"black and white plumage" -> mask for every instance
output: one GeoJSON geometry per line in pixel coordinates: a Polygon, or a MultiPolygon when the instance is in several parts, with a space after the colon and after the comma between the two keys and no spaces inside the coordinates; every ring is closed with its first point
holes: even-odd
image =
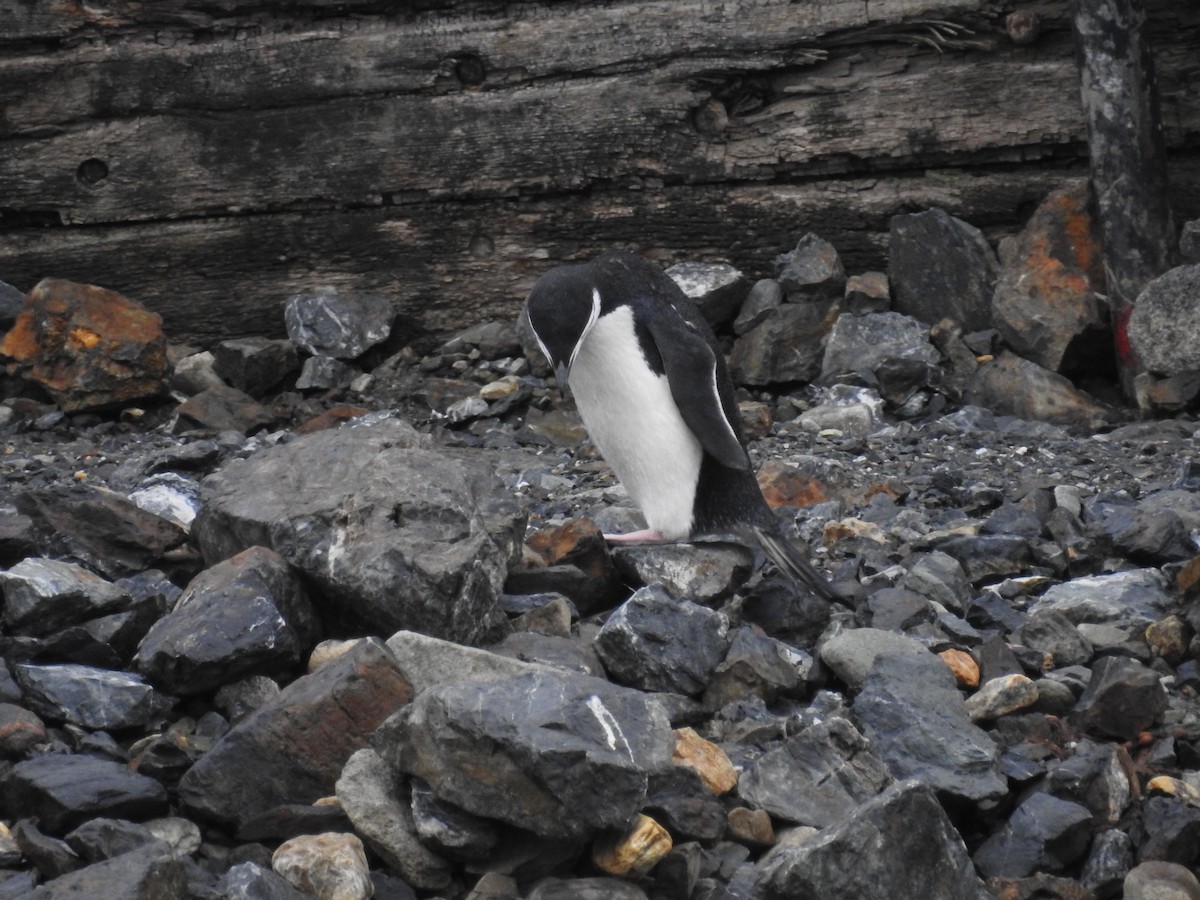
{"type": "Polygon", "coordinates": [[[610,541],[683,540],[707,534],[743,533],[756,539],[770,559],[793,580],[825,598],[834,599],[829,586],[786,539],[760,491],[747,452],[733,387],[717,340],[698,309],[659,267],[630,253],[610,253],[585,264],[559,267],[548,272],[535,283],[526,303],[530,323],[542,351],[555,370],[560,390],[569,385],[593,442],[643,512],[649,529],[629,535],[605,535],[610,541]]]}

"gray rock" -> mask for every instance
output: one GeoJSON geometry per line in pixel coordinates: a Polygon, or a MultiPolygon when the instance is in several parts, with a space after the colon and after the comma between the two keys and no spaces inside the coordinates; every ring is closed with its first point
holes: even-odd
{"type": "Polygon", "coordinates": [[[835,384],[821,391],[817,404],[800,414],[797,420],[803,428],[813,431],[831,430],[850,436],[865,437],[884,427],[883,412],[883,401],[874,390],[846,384],[835,384]]]}
{"type": "Polygon", "coordinates": [[[469,647],[414,632],[400,631],[387,640],[387,646],[393,655],[398,669],[412,686],[415,696],[435,686],[475,682],[501,682],[516,676],[537,673],[553,675],[555,668],[514,658],[487,650],[469,647]]]}
{"type": "Polygon", "coordinates": [[[62,876],[45,883],[30,895],[38,900],[77,900],[81,898],[164,898],[189,896],[186,866],[183,862],[170,856],[138,853],[100,862],[62,876]]]}
{"type": "Polygon", "coordinates": [[[392,767],[426,781],[439,797],[474,814],[503,821],[546,837],[582,837],[605,828],[623,828],[645,800],[649,774],[669,766],[674,739],[662,708],[648,696],[600,680],[549,669],[498,681],[447,683],[425,690],[409,705],[388,719],[375,735],[375,746],[392,767]]]}
{"type": "Polygon", "coordinates": [[[348,386],[360,373],[358,369],[332,357],[321,355],[308,357],[303,363],[295,385],[297,390],[326,390],[348,386]]]}
{"type": "Polygon", "coordinates": [[[429,786],[417,778],[411,782],[411,807],[414,826],[419,839],[443,855],[460,860],[484,860],[499,840],[499,834],[493,823],[465,811],[437,797],[429,786]]]}
{"type": "Polygon", "coordinates": [[[774,817],[797,824],[822,828],[844,822],[864,803],[879,794],[892,780],[885,766],[871,751],[867,740],[845,719],[834,718],[809,727],[760,757],[742,774],[737,787],[738,795],[751,806],[766,810],[774,817]]]}
{"type": "Polygon", "coordinates": [[[783,304],[735,341],[729,359],[730,374],[736,384],[759,386],[812,381],[819,372],[824,350],[824,339],[830,328],[827,317],[834,304],[832,300],[783,304]]]}
{"type": "Polygon", "coordinates": [[[270,339],[259,336],[251,336],[223,341],[214,348],[213,369],[226,383],[256,398],[261,398],[300,366],[295,345],[290,340],[270,339]]]}
{"type": "Polygon", "coordinates": [[[893,216],[889,227],[888,272],[895,309],[932,325],[945,318],[954,319],[968,332],[990,328],[992,324],[991,299],[1000,264],[985,237],[978,229],[936,208],[920,213],[893,216]]]}
{"type": "Polygon", "coordinates": [[[205,505],[193,526],[193,535],[208,561],[217,561],[254,545],[268,546],[305,575],[331,601],[330,612],[387,633],[406,627],[465,643],[476,643],[497,630],[504,620],[498,605],[507,568],[520,548],[525,518],[485,457],[424,448],[425,439],[399,421],[385,419],[367,425],[320,431],[227,465],[204,482],[205,505]]]}
{"type": "Polygon", "coordinates": [[[1200,219],[1195,219],[1183,224],[1180,235],[1179,245],[1180,253],[1185,263],[1190,264],[1200,264],[1200,219]]]}
{"type": "Polygon", "coordinates": [[[681,839],[711,841],[719,839],[725,834],[727,823],[727,811],[721,801],[694,771],[683,766],[676,765],[650,775],[644,805],[645,812],[681,839]]]}
{"type": "Polygon", "coordinates": [[[1142,834],[1138,834],[1138,859],[1143,862],[1147,860],[1163,860],[1188,866],[1194,865],[1200,845],[1200,809],[1179,798],[1168,796],[1151,795],[1143,800],[1142,817],[1142,834]]]}
{"type": "Polygon", "coordinates": [[[526,900],[647,900],[646,892],[633,883],[618,879],[598,877],[572,878],[567,879],[552,877],[538,882],[527,895],[526,900]]]}
{"type": "Polygon", "coordinates": [[[64,722],[91,730],[117,730],[146,726],[175,705],[175,698],[160,693],[136,675],[75,664],[42,665],[23,663],[15,666],[15,675],[23,690],[25,699],[30,708],[45,718],[64,722]]]}
{"type": "Polygon", "coordinates": [[[1083,636],[1065,614],[1051,607],[1036,612],[1016,631],[1015,636],[1021,644],[1052,656],[1054,668],[1073,665],[1084,665],[1091,661],[1093,650],[1091,643],[1083,636]]]}
{"type": "Polygon", "coordinates": [[[1113,413],[1094,398],[1077,388],[1066,378],[1007,351],[1002,351],[991,361],[979,366],[964,396],[966,402],[989,409],[996,413],[1072,427],[1094,429],[1113,419],[1113,413]]]}
{"type": "Polygon", "coordinates": [[[90,819],[100,816],[120,818],[142,819],[166,814],[168,801],[166,789],[157,781],[132,771],[123,763],[87,756],[48,754],[27,759],[14,765],[0,780],[0,810],[8,820],[36,816],[41,828],[52,834],[62,834],[90,819]]]}
{"type": "Polygon", "coordinates": [[[1123,882],[1123,900],[1200,900],[1200,880],[1184,865],[1174,862],[1158,860],[1150,860],[1141,863],[1130,870],[1123,882]]]}
{"type": "Polygon", "coordinates": [[[990,896],[978,878],[962,840],[929,787],[911,780],[888,787],[882,794],[862,805],[848,820],[824,830],[796,846],[780,845],[759,862],[758,888],[767,900],[787,900],[798,897],[819,897],[823,900],[856,900],[867,897],[903,897],[927,900],[982,900],[990,896]]]}
{"type": "Polygon", "coordinates": [[[0,281],[0,328],[6,331],[10,328],[18,315],[25,305],[26,294],[17,288],[5,282],[0,281]]]}
{"type": "Polygon", "coordinates": [[[168,846],[166,842],[160,841],[146,826],[126,820],[100,817],[85,822],[65,836],[66,843],[83,859],[90,863],[118,856],[124,853],[158,844],[164,848],[168,846]]]}
{"type": "Polygon", "coordinates": [[[935,551],[918,556],[910,565],[908,572],[899,584],[906,589],[922,595],[959,615],[963,613],[972,593],[970,582],[958,560],[946,553],[935,551]]]}
{"type": "Polygon", "coordinates": [[[444,351],[453,351],[460,347],[475,347],[483,359],[492,360],[515,356],[521,354],[521,346],[517,333],[517,329],[513,324],[503,321],[486,321],[470,327],[459,333],[443,347],[444,351]]]}
{"type": "Polygon", "coordinates": [[[784,303],[783,291],[778,282],[773,279],[760,279],[750,289],[733,324],[734,333],[739,336],[747,333],[769,318],[771,314],[784,303]]]}
{"type": "Polygon", "coordinates": [[[294,295],[285,303],[284,320],[291,341],[315,355],[323,355],[341,359],[354,359],[389,336],[395,313],[390,300],[383,297],[361,294],[339,294],[335,291],[294,295]]]}
{"type": "Polygon", "coordinates": [[[19,562],[7,571],[0,572],[0,590],[4,596],[3,622],[13,634],[43,635],[109,613],[130,609],[133,600],[128,592],[76,564],[52,559],[28,558],[19,562]]]}
{"type": "Polygon", "coordinates": [[[526,632],[514,632],[490,647],[491,652],[525,662],[554,667],[602,678],[606,677],[605,669],[593,644],[576,637],[563,637],[526,632]]]}
{"type": "Polygon", "coordinates": [[[278,695],[233,727],[181,778],[177,796],[186,809],[203,819],[241,826],[283,805],[313,802],[331,793],[346,761],[355,751],[366,747],[372,733],[394,711],[413,697],[411,687],[400,673],[390,653],[375,639],[360,641],[341,656],[287,686],[278,695]]]}
{"type": "Polygon", "coordinates": [[[901,657],[911,660],[915,669],[922,669],[935,678],[940,678],[946,665],[921,644],[909,637],[891,632],[872,628],[860,628],[841,632],[824,643],[820,649],[820,658],[834,673],[854,691],[860,690],[877,662],[884,657],[901,657]]]}
{"type": "Polygon", "coordinates": [[[1146,369],[1155,373],[1171,375],[1200,369],[1200,263],[1173,268],[1149,282],[1138,296],[1128,323],[1128,336],[1133,349],[1146,369]]]}
{"type": "Polygon", "coordinates": [[[1030,608],[1031,615],[1046,609],[1056,609],[1077,625],[1084,623],[1110,625],[1142,631],[1149,625],[1164,618],[1175,610],[1175,602],[1166,590],[1163,575],[1155,569],[1135,569],[1107,575],[1085,576],[1049,588],[1030,608]]]}
{"type": "Polygon", "coordinates": [[[1021,878],[1039,871],[1060,872],[1083,856],[1091,838],[1092,817],[1087,807],[1040,792],[1032,795],[1020,804],[1003,827],[984,842],[975,853],[974,862],[985,877],[1021,878]]]}
{"type": "Polygon", "coordinates": [[[1135,740],[1141,732],[1150,728],[1159,721],[1166,708],[1166,696],[1157,674],[1145,665],[1128,657],[1106,656],[1097,660],[1087,687],[1076,705],[1072,721],[1088,733],[1125,740],[1135,740]]]}
{"type": "MultiPolygon", "coordinates": [[[[1111,828],[1096,835],[1080,875],[1080,883],[1097,897],[1120,896],[1122,885],[1133,864],[1133,839],[1125,832],[1117,828],[1111,828]]],[[[1193,899],[1200,900],[1200,884],[1193,899]]],[[[1130,896],[1126,887],[1126,897],[1130,896]]]]}
{"type": "Polygon", "coordinates": [[[1065,759],[1050,761],[1043,785],[1045,790],[1063,799],[1072,800],[1088,808],[1095,822],[1114,825],[1120,820],[1131,800],[1132,788],[1116,744],[1098,742],[1084,738],[1077,743],[1072,754],[1065,759]]]}
{"type": "Polygon", "coordinates": [[[941,356],[929,341],[929,325],[914,318],[894,312],[881,312],[860,316],[842,314],[837,318],[829,334],[821,366],[820,380],[828,382],[840,375],[856,374],[873,380],[877,369],[887,361],[898,359],[913,361],[930,366],[935,365],[941,356]]]}
{"type": "Polygon", "coordinates": [[[846,278],[845,270],[836,249],[827,241],[812,233],[806,233],[799,241],[793,250],[775,257],[776,279],[791,302],[796,302],[829,298],[840,299],[844,294],[846,278]]]}
{"type": "Polygon", "coordinates": [[[611,614],[596,637],[595,647],[609,674],[616,680],[644,690],[674,692],[695,696],[702,692],[729,647],[728,620],[724,615],[686,600],[674,600],[659,584],[640,589],[611,614]]]}
{"type": "Polygon", "coordinates": [[[187,587],[173,610],[153,625],[141,643],[135,662],[138,670],[156,685],[176,694],[203,694],[248,675],[269,674],[294,668],[304,659],[318,636],[319,621],[299,579],[277,553],[264,547],[252,547],[202,572],[187,587]]]}
{"type": "Polygon", "coordinates": [[[664,271],[698,307],[705,318],[714,329],[726,326],[734,319],[742,305],[750,286],[742,272],[727,263],[684,262],[669,267],[664,271]]]}
{"type": "Polygon", "coordinates": [[[941,792],[975,801],[997,798],[1007,793],[1007,784],[999,773],[999,749],[988,734],[972,723],[950,668],[925,650],[925,660],[909,652],[882,654],[875,660],[852,707],[853,719],[896,779],[915,778],[941,792]]]}
{"type": "Polygon", "coordinates": [[[175,362],[170,377],[170,388],[190,397],[209,389],[223,385],[223,381],[214,369],[215,357],[211,351],[202,351],[197,353],[193,353],[175,362]]]}
{"type": "Polygon", "coordinates": [[[728,652],[714,670],[704,693],[704,703],[710,709],[720,709],[730,703],[756,697],[768,703],[773,703],[780,693],[790,693],[812,673],[816,661],[806,651],[792,647],[766,635],[756,626],[744,625],[734,630],[728,652]]]}
{"type": "Polygon", "coordinates": [[[628,579],[644,585],[661,584],[671,596],[707,606],[716,606],[726,599],[752,574],[754,557],[749,548],[733,543],[701,542],[697,543],[636,546],[616,546],[611,556],[618,571],[628,579]]]}
{"type": "Polygon", "coordinates": [[[196,394],[181,404],[176,410],[178,419],[176,426],[177,431],[191,430],[197,426],[215,431],[235,431],[247,435],[262,431],[278,421],[278,415],[245,392],[221,382],[196,394]]]}
{"type": "Polygon", "coordinates": [[[1032,550],[1028,539],[1014,534],[979,534],[975,535],[956,535],[940,540],[936,544],[937,549],[957,560],[971,583],[976,584],[1026,573],[1032,564],[1032,550]]]}
{"type": "Polygon", "coordinates": [[[224,900],[303,900],[312,896],[297,889],[287,879],[271,870],[252,862],[244,862],[229,868],[222,876],[216,887],[220,897],[224,900]]]}
{"type": "Polygon", "coordinates": [[[448,886],[452,876],[450,864],[421,844],[408,802],[408,787],[399,783],[392,770],[374,750],[365,748],[355,752],[347,761],[336,783],[336,792],[339,802],[354,826],[355,832],[363,838],[387,865],[399,873],[415,887],[425,890],[437,890],[448,886]]]}

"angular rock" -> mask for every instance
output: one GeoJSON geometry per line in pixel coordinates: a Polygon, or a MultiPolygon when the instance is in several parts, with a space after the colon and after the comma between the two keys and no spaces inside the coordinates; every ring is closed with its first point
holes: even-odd
{"type": "Polygon", "coordinates": [[[881,272],[866,272],[861,274],[851,276],[847,279],[844,296],[844,304],[846,311],[854,315],[862,315],[887,311],[891,303],[890,283],[886,274],[881,272]]]}
{"type": "Polygon", "coordinates": [[[735,630],[728,650],[724,658],[715,668],[704,692],[704,704],[711,709],[720,709],[729,703],[757,696],[770,704],[779,694],[793,691],[801,681],[801,672],[811,672],[813,659],[806,653],[767,636],[754,626],[744,626],[735,630]]]}
{"type": "Polygon", "coordinates": [[[133,898],[182,897],[189,896],[187,869],[183,861],[166,854],[146,854],[138,853],[96,863],[43,884],[32,894],[40,900],[78,900],[82,898],[133,898]]]}
{"type": "Polygon", "coordinates": [[[526,900],[648,900],[645,892],[634,883],[606,877],[591,877],[567,879],[552,877],[537,882],[526,896],[526,900]]]}
{"type": "Polygon", "coordinates": [[[1200,352],[1197,341],[1200,336],[1200,264],[1174,267],[1148,283],[1137,298],[1128,325],[1128,336],[1133,349],[1147,370],[1166,375],[1200,370],[1200,352]]]}
{"type": "Polygon", "coordinates": [[[1029,609],[1032,616],[1045,609],[1058,610],[1077,626],[1083,623],[1109,624],[1139,632],[1174,611],[1174,602],[1165,589],[1165,579],[1156,569],[1134,569],[1107,575],[1081,577],[1049,588],[1029,609]]]}
{"type": "Polygon", "coordinates": [[[27,296],[25,306],[0,343],[0,357],[7,358],[9,374],[19,374],[45,388],[62,411],[71,412],[116,405],[157,396],[165,391],[168,366],[162,318],[112,290],[58,279],[44,279],[27,296]]]}
{"type": "MultiPolygon", "coordinates": [[[[1080,875],[1080,883],[1096,897],[1120,896],[1125,876],[1130,872],[1133,861],[1132,839],[1127,833],[1114,827],[1096,835],[1080,875]]],[[[1200,900],[1200,884],[1198,887],[1194,900],[1200,900]]]]}
{"type": "Polygon", "coordinates": [[[920,364],[922,368],[936,364],[941,356],[929,341],[929,326],[914,318],[894,312],[881,312],[860,316],[842,314],[837,318],[829,334],[821,366],[820,381],[829,382],[837,376],[853,374],[875,381],[877,370],[891,360],[904,360],[920,364]]]}
{"type": "Polygon", "coordinates": [[[168,847],[165,841],[160,841],[148,827],[129,821],[102,817],[87,821],[66,835],[65,842],[83,859],[90,863],[112,858],[131,851],[150,847],[156,843],[164,848],[168,847]]]}
{"type": "Polygon", "coordinates": [[[1083,856],[1091,839],[1091,814],[1086,808],[1074,802],[1063,800],[1046,793],[1035,793],[1019,805],[1000,831],[988,838],[977,850],[974,857],[975,864],[985,877],[1023,877],[1038,871],[1060,872],[1083,856]]]}
{"type": "Polygon", "coordinates": [[[313,673],[295,681],[268,702],[237,724],[184,775],[179,785],[179,799],[191,811],[207,819],[241,825],[283,804],[311,802],[331,793],[348,757],[365,746],[379,723],[412,698],[411,687],[403,677],[389,651],[373,639],[358,644],[342,656],[313,673]]]}
{"type": "Polygon", "coordinates": [[[846,278],[845,269],[835,248],[827,241],[810,232],[802,236],[794,249],[775,258],[776,279],[791,303],[829,298],[840,299],[844,293],[846,278]]]}
{"type": "Polygon", "coordinates": [[[820,649],[821,659],[834,673],[854,691],[860,690],[874,667],[881,658],[894,656],[910,659],[916,668],[923,668],[940,678],[937,668],[940,664],[935,656],[919,643],[907,636],[872,628],[861,628],[843,631],[825,642],[820,649]]]}
{"type": "Polygon", "coordinates": [[[126,610],[133,604],[128,592],[75,563],[43,558],[27,558],[0,574],[0,592],[4,596],[3,623],[11,634],[46,635],[72,625],[110,613],[126,610]]]}
{"type": "Polygon", "coordinates": [[[373,749],[365,748],[355,752],[346,763],[336,783],[337,798],[357,832],[387,865],[399,873],[415,887],[426,890],[438,890],[447,886],[453,876],[449,864],[421,843],[407,799],[407,786],[402,786],[390,768],[373,749]]]}
{"type": "Polygon", "coordinates": [[[690,769],[695,772],[709,790],[718,795],[726,793],[736,786],[738,779],[737,771],[723,750],[717,745],[702,738],[690,727],[675,730],[676,740],[672,756],[672,761],[674,765],[690,769]]]}
{"type": "Polygon", "coordinates": [[[669,768],[673,738],[663,710],[651,697],[595,679],[547,669],[498,681],[445,684],[424,690],[414,702],[389,719],[375,735],[374,745],[391,766],[428,782],[438,796],[476,815],[497,819],[544,836],[580,837],[605,828],[623,828],[645,799],[649,773],[669,768]]]}
{"type": "Polygon", "coordinates": [[[46,719],[64,722],[90,730],[119,730],[148,725],[176,704],[175,698],[160,693],[136,675],[75,664],[40,665],[24,663],[15,666],[15,676],[22,687],[27,705],[46,719]]]}
{"type": "Polygon", "coordinates": [[[672,849],[673,843],[669,832],[652,818],[638,813],[631,827],[620,834],[600,838],[593,846],[592,861],[599,869],[618,877],[636,877],[644,875],[656,866],[672,849]]]}
{"type": "Polygon", "coordinates": [[[135,662],[139,672],[168,692],[186,695],[204,693],[251,674],[270,674],[296,667],[306,656],[316,638],[319,625],[316,614],[299,579],[277,553],[264,547],[253,547],[207,569],[189,583],[173,610],[153,625],[141,643],[135,662]]]}
{"type": "Polygon", "coordinates": [[[1065,614],[1051,607],[1035,612],[1015,633],[1016,638],[1024,645],[1048,654],[1052,657],[1054,668],[1073,665],[1084,665],[1091,661],[1093,650],[1091,643],[1081,635],[1075,626],[1065,614]]]}
{"type": "Polygon", "coordinates": [[[1163,860],[1189,866],[1194,865],[1200,845],[1200,809],[1174,797],[1153,795],[1146,798],[1143,803],[1140,830],[1145,833],[1136,835],[1138,861],[1163,860]]]}
{"type": "Polygon", "coordinates": [[[0,780],[0,810],[6,818],[37,817],[41,828],[51,834],[63,834],[80,824],[97,816],[143,819],[166,814],[168,799],[166,789],[157,781],[132,771],[121,763],[89,756],[49,754],[31,758],[15,764],[0,780]]]}
{"type": "Polygon", "coordinates": [[[724,615],[686,600],[675,600],[658,584],[639,590],[610,616],[596,637],[595,647],[606,669],[615,680],[646,690],[697,695],[703,691],[729,647],[728,620],[724,615]]]}
{"type": "Polygon", "coordinates": [[[797,897],[846,898],[887,897],[919,897],[923,900],[984,900],[989,896],[976,874],[961,838],[944,812],[931,788],[911,780],[888,787],[883,793],[862,805],[850,818],[795,846],[780,845],[761,861],[757,887],[768,900],[786,900],[797,897]]]}
{"type": "Polygon", "coordinates": [[[1002,263],[992,306],[995,326],[1010,347],[1021,356],[1050,371],[1068,373],[1076,371],[1085,363],[1093,369],[1097,355],[1112,354],[1107,312],[1098,295],[1105,291],[1100,242],[1088,208],[1088,186],[1083,185],[1054,192],[1038,207],[1002,263]]]}
{"type": "Polygon", "coordinates": [[[498,604],[508,564],[515,561],[524,527],[524,516],[486,458],[423,448],[423,439],[408,426],[389,418],[373,423],[313,433],[226,466],[204,482],[206,502],[193,527],[193,535],[208,560],[215,561],[257,544],[271,548],[309,579],[330,601],[326,611],[385,633],[405,628],[472,644],[494,633],[504,621],[498,604]]]}
{"type": "Polygon", "coordinates": [[[65,841],[44,834],[37,828],[35,819],[24,819],[17,822],[12,830],[12,835],[22,855],[46,878],[53,879],[77,870],[83,866],[81,859],[65,841]]]}
{"type": "Polygon", "coordinates": [[[949,318],[959,322],[967,333],[992,327],[991,301],[999,264],[985,237],[978,229],[936,208],[921,213],[892,216],[889,229],[888,272],[895,310],[930,324],[949,318]]]}
{"type": "Polygon", "coordinates": [[[208,388],[194,395],[179,405],[176,411],[182,422],[181,428],[200,427],[213,431],[234,431],[249,435],[260,431],[274,424],[278,418],[275,412],[261,404],[246,392],[222,383],[208,388]]]}
{"type": "Polygon", "coordinates": [[[412,686],[415,696],[435,686],[468,682],[500,682],[516,676],[540,672],[549,675],[555,673],[555,668],[514,658],[487,650],[464,646],[414,632],[400,631],[387,640],[387,646],[393,654],[400,672],[412,686]]]}
{"type": "Polygon", "coordinates": [[[299,364],[295,345],[290,340],[270,339],[259,336],[223,340],[213,351],[213,367],[216,374],[231,386],[253,397],[261,397],[298,369],[299,364]]]}
{"type": "Polygon", "coordinates": [[[824,340],[831,326],[830,313],[834,308],[834,300],[784,304],[766,315],[761,322],[736,339],[729,358],[730,375],[736,384],[754,386],[807,382],[813,380],[819,372],[824,351],[824,340]]]}
{"type": "Polygon", "coordinates": [[[464,860],[485,860],[500,839],[494,823],[471,814],[438,798],[429,786],[417,778],[411,782],[411,813],[417,836],[425,845],[450,858],[464,860]]]}
{"type": "Polygon", "coordinates": [[[395,315],[391,301],[385,297],[355,293],[341,294],[334,290],[311,294],[300,294],[290,297],[285,304],[284,319],[289,337],[296,344],[313,354],[343,359],[354,359],[389,336],[395,315]]]}
{"type": "Polygon", "coordinates": [[[996,413],[1068,426],[1094,430],[1114,418],[1110,410],[1062,376],[1008,351],[1003,351],[992,360],[979,367],[964,396],[966,402],[989,409],[996,413]]]}
{"type": "Polygon", "coordinates": [[[317,390],[326,390],[347,386],[361,373],[352,366],[328,356],[312,356],[304,360],[295,386],[298,391],[317,390]]]}
{"type": "Polygon", "coordinates": [[[978,691],[966,699],[966,708],[971,720],[976,722],[994,719],[1031,706],[1038,701],[1038,690],[1036,684],[1024,674],[1013,674],[992,679],[984,683],[978,691]]]}
{"type": "Polygon", "coordinates": [[[140,508],[131,500],[115,492],[83,484],[28,489],[16,494],[15,501],[19,510],[33,521],[39,553],[44,556],[77,561],[110,578],[130,576],[161,565],[164,557],[187,542],[188,533],[177,524],[140,508]]]}
{"type": "Polygon", "coordinates": [[[893,781],[885,766],[871,751],[868,741],[845,719],[833,718],[807,728],[757,759],[743,774],[738,784],[738,794],[745,802],[788,822],[822,828],[844,822],[864,803],[877,795],[893,781]]]}
{"type": "Polygon", "coordinates": [[[1178,863],[1158,860],[1152,860],[1141,863],[1130,870],[1123,881],[1123,900],[1200,900],[1200,880],[1185,866],[1178,863]]]}
{"type": "Polygon", "coordinates": [[[714,329],[719,329],[729,324],[737,314],[751,286],[741,271],[726,263],[683,262],[669,267],[664,271],[698,307],[705,318],[714,329]]]}
{"type": "Polygon", "coordinates": [[[701,542],[697,543],[617,547],[613,553],[613,560],[618,572],[637,583],[648,585],[661,584],[671,596],[706,606],[716,607],[749,577],[753,569],[753,553],[746,546],[730,543],[701,542]]]}
{"type": "Polygon", "coordinates": [[[1077,704],[1072,719],[1088,733],[1134,741],[1141,732],[1150,728],[1159,721],[1166,707],[1166,696],[1157,673],[1135,660],[1125,657],[1108,656],[1100,658],[1093,667],[1092,676],[1077,704]]]}
{"type": "Polygon", "coordinates": [[[310,895],[300,891],[280,875],[253,862],[245,862],[228,868],[216,886],[217,893],[225,900],[306,900],[310,895]]]}
{"type": "Polygon", "coordinates": [[[733,324],[734,333],[739,336],[746,334],[767,319],[773,311],[783,304],[783,291],[778,282],[773,279],[761,279],[750,288],[733,324]]]}
{"type": "Polygon", "coordinates": [[[272,868],[302,891],[310,895],[348,900],[368,900],[373,894],[368,865],[361,839],[351,834],[328,833],[324,834],[298,836],[280,845],[272,856],[272,868]]]}
{"type": "Polygon", "coordinates": [[[727,818],[724,805],[693,769],[676,765],[667,770],[651,774],[648,780],[647,792],[643,808],[666,826],[676,835],[689,840],[713,841],[721,838],[725,832],[727,818]]]}
{"type": "Polygon", "coordinates": [[[961,614],[972,594],[971,584],[958,560],[946,553],[935,551],[920,556],[912,563],[900,586],[910,591],[918,593],[956,613],[961,614]]]}
{"type": "Polygon", "coordinates": [[[1043,787],[1048,791],[1063,799],[1072,800],[1088,808],[1095,822],[1115,825],[1120,820],[1131,800],[1133,790],[1117,744],[1099,742],[1086,738],[1077,742],[1071,755],[1065,759],[1050,761],[1043,787]]]}
{"type": "Polygon", "coordinates": [[[47,737],[46,727],[42,720],[33,712],[20,706],[5,702],[0,702],[0,756],[11,757],[22,757],[32,747],[45,741],[47,737]]]}

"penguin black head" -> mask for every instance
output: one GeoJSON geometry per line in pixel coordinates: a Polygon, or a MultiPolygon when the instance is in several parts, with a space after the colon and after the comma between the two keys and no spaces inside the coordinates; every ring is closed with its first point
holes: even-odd
{"type": "Polygon", "coordinates": [[[600,293],[586,273],[586,266],[564,266],[549,271],[536,282],[528,297],[526,306],[531,327],[543,353],[554,369],[560,391],[565,393],[572,364],[585,337],[599,316],[601,304],[600,293]]]}

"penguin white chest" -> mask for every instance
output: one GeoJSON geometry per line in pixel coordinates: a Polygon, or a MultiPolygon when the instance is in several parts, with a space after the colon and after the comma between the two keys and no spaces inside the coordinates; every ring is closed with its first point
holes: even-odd
{"type": "Polygon", "coordinates": [[[649,528],[659,531],[669,540],[687,539],[692,530],[694,500],[703,452],[699,441],[687,426],[673,398],[666,376],[653,373],[641,352],[635,331],[632,309],[624,305],[598,319],[583,340],[571,368],[570,385],[580,413],[594,443],[643,512],[649,528]]]}

